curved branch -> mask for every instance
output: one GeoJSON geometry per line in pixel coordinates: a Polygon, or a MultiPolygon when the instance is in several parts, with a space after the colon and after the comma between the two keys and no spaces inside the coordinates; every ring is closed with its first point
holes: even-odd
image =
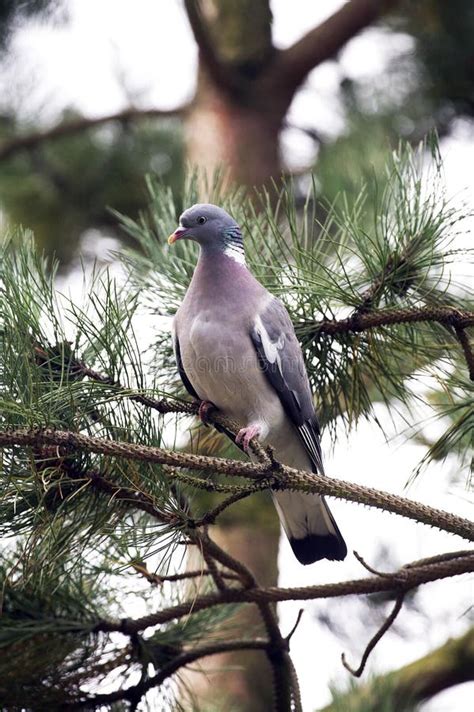
{"type": "Polygon", "coordinates": [[[273,488],[327,495],[382,509],[460,536],[470,541],[474,540],[474,523],[466,519],[393,494],[316,474],[297,470],[271,461],[256,464],[226,459],[165,450],[160,448],[94,437],[70,431],[16,429],[9,431],[0,431],[0,447],[8,447],[13,445],[28,446],[54,445],[68,449],[88,451],[103,455],[168,465],[178,468],[216,472],[226,475],[237,475],[254,480],[264,477],[273,478],[273,488]]]}
{"type": "Polygon", "coordinates": [[[22,136],[18,136],[7,141],[0,145],[0,162],[8,159],[17,152],[25,150],[31,150],[46,142],[62,138],[96,128],[106,123],[119,122],[123,123],[151,118],[170,118],[182,115],[186,111],[186,106],[170,110],[129,108],[119,112],[94,118],[83,117],[73,120],[66,121],[43,131],[36,131],[22,136]]]}
{"type": "Polygon", "coordinates": [[[356,669],[352,668],[347,661],[344,652],[341,656],[342,663],[347,670],[355,677],[360,677],[364,670],[368,659],[371,653],[381,639],[392,625],[400,612],[401,611],[406,593],[402,592],[397,597],[392,611],[379,629],[370,640],[362,656],[360,664],[356,669]]]}
{"type": "Polygon", "coordinates": [[[261,639],[248,640],[244,639],[226,641],[219,641],[198,647],[180,654],[168,663],[162,666],[159,672],[134,686],[109,693],[96,695],[80,702],[70,705],[70,709],[93,708],[119,700],[134,700],[139,699],[151,689],[160,685],[181,668],[204,657],[231,651],[244,650],[266,650],[270,645],[269,641],[261,639]]]}
{"type": "Polygon", "coordinates": [[[275,68],[278,72],[282,82],[294,92],[298,86],[302,83],[309,72],[324,61],[333,57],[353,37],[360,31],[372,23],[384,12],[394,5],[397,0],[352,0],[344,5],[324,22],[311,30],[289,48],[280,52],[275,68]]]}
{"type": "Polygon", "coordinates": [[[474,353],[472,345],[467,334],[466,335],[465,327],[455,326],[455,332],[462,349],[468,369],[470,380],[474,382],[474,353]]]}

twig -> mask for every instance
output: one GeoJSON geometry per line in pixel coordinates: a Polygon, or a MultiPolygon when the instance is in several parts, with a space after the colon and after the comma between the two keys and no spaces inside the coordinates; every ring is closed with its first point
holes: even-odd
{"type": "MultiPolygon", "coordinates": [[[[216,493],[241,493],[248,491],[248,486],[217,483],[210,479],[200,478],[185,474],[181,469],[164,465],[162,470],[172,479],[178,479],[181,483],[206,491],[216,493]]],[[[263,479],[254,485],[254,492],[271,487],[271,483],[263,479]]]]}
{"type": "Polygon", "coordinates": [[[382,572],[370,566],[357,551],[354,550],[353,553],[355,557],[364,568],[370,572],[378,576],[392,579],[394,574],[392,573],[382,572]]]}
{"type": "Polygon", "coordinates": [[[359,666],[357,669],[353,669],[346,660],[345,654],[342,652],[341,659],[342,663],[347,670],[355,677],[360,677],[364,670],[368,659],[371,653],[377,644],[389,629],[391,627],[402,608],[404,599],[406,594],[403,591],[397,598],[394,606],[390,614],[380,628],[369,642],[364,652],[359,666]]]}
{"type": "Polygon", "coordinates": [[[209,555],[212,556],[224,566],[234,572],[239,578],[244,588],[253,588],[257,586],[257,583],[255,578],[248,568],[242,563],[233,557],[219,546],[207,535],[201,533],[200,536],[203,541],[209,555]]]}
{"type": "MultiPolygon", "coordinates": [[[[161,585],[166,582],[174,582],[196,578],[201,578],[205,576],[210,576],[211,572],[207,569],[193,571],[189,571],[173,574],[163,575],[150,572],[144,564],[132,562],[131,567],[149,581],[153,585],[161,585]]],[[[221,572],[221,575],[225,578],[232,580],[236,580],[238,578],[235,574],[226,572],[221,572]]]]}
{"type": "Polygon", "coordinates": [[[201,545],[201,554],[207,566],[213,580],[217,588],[222,591],[228,589],[222,574],[219,570],[210,550],[211,548],[209,545],[210,539],[206,525],[202,533],[196,533],[196,537],[198,538],[201,545]]]}
{"type": "Polygon", "coordinates": [[[297,629],[302,617],[303,613],[304,613],[304,609],[299,609],[297,617],[295,623],[293,627],[286,637],[286,640],[289,644],[292,637],[297,629]]]}
{"type": "Polygon", "coordinates": [[[236,492],[225,499],[213,509],[208,512],[195,522],[196,526],[211,524],[215,522],[218,516],[230,506],[243,499],[260,490],[260,486],[257,488],[248,488],[242,491],[236,492]]]}

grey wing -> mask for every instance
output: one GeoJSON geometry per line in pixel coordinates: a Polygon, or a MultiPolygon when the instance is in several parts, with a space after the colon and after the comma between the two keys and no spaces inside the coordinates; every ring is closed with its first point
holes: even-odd
{"type": "Polygon", "coordinates": [[[313,404],[311,390],[300,346],[292,323],[284,305],[274,297],[256,318],[251,331],[251,338],[255,347],[261,367],[271,385],[277,393],[287,415],[294,425],[317,473],[324,473],[320,443],[320,430],[313,404]]]}
{"type": "Polygon", "coordinates": [[[173,348],[178,371],[183,384],[190,395],[194,398],[200,401],[200,399],[186,373],[184,369],[183,365],[178,337],[175,325],[173,322],[172,335],[173,348]]]}

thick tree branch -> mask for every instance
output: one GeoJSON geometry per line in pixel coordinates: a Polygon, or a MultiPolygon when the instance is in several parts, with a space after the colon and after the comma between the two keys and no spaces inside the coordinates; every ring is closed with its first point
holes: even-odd
{"type": "Polygon", "coordinates": [[[0,162],[6,160],[21,151],[34,149],[47,142],[59,139],[93,129],[105,124],[115,122],[124,123],[152,118],[172,118],[184,114],[186,107],[169,110],[129,108],[119,112],[94,118],[83,117],[63,122],[49,129],[42,131],[36,131],[28,134],[17,136],[0,144],[0,162]]]}
{"type": "Polygon", "coordinates": [[[342,49],[346,43],[360,31],[369,25],[393,5],[396,4],[396,0],[350,0],[338,11],[321,24],[310,31],[294,44],[281,52],[275,68],[282,83],[293,92],[304,80],[309,72],[324,61],[330,59],[342,49]]]}
{"type": "Polygon", "coordinates": [[[160,448],[93,437],[75,432],[46,429],[32,430],[19,429],[0,432],[0,447],[56,445],[67,449],[87,451],[103,455],[156,463],[181,468],[211,472],[218,472],[224,475],[237,475],[251,479],[270,478],[273,488],[277,488],[328,495],[381,509],[401,515],[405,517],[458,535],[470,541],[474,540],[474,523],[450,513],[435,509],[402,497],[374,489],[312,473],[303,472],[277,463],[252,463],[165,450],[160,448]]]}

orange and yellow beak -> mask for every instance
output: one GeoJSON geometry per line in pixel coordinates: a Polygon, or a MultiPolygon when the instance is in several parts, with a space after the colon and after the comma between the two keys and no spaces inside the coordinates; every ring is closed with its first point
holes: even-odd
{"type": "Polygon", "coordinates": [[[171,245],[178,240],[183,238],[187,232],[186,228],[180,226],[176,229],[174,233],[171,234],[168,238],[168,244],[171,245]]]}

